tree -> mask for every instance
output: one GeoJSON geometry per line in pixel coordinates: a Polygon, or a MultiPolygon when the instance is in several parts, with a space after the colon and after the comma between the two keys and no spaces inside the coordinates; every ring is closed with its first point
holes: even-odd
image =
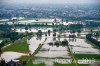
{"type": "Polygon", "coordinates": [[[90,28],[90,32],[93,33],[93,30],[91,29],[90,28]]]}
{"type": "Polygon", "coordinates": [[[1,47],[2,49],[1,44],[1,42],[0,45],[0,58],[1,56],[1,52],[2,54],[1,47]]]}
{"type": "Polygon", "coordinates": [[[63,25],[63,21],[64,21],[62,17],[61,21],[63,25]]]}
{"type": "Polygon", "coordinates": [[[32,25],[28,24],[29,29],[31,32],[31,26],[32,25]]]}
{"type": "Polygon", "coordinates": [[[60,35],[58,35],[58,40],[60,40],[60,35]]]}
{"type": "Polygon", "coordinates": [[[56,37],[56,33],[53,33],[53,37],[56,37]]]}
{"type": "Polygon", "coordinates": [[[77,30],[77,34],[78,32],[77,36],[80,36],[81,30],[77,30]]]}
{"type": "Polygon", "coordinates": [[[66,29],[67,28],[63,25],[62,24],[60,28],[59,29],[59,30],[61,33],[65,31],[66,29]]]}
{"type": "Polygon", "coordinates": [[[47,36],[47,33],[45,33],[45,36],[47,36]]]}
{"type": "Polygon", "coordinates": [[[62,45],[68,45],[68,42],[65,38],[63,42],[62,40],[62,45]]]}
{"type": "Polygon", "coordinates": [[[75,33],[75,30],[71,30],[73,31],[70,31],[70,33],[75,33]]]}
{"type": "Polygon", "coordinates": [[[41,40],[42,35],[42,31],[40,30],[38,30],[37,35],[37,39],[40,39],[41,40]]]}
{"type": "Polygon", "coordinates": [[[49,46],[53,46],[53,42],[51,42],[47,44],[51,45],[49,46]]]}
{"type": "Polygon", "coordinates": [[[55,17],[54,22],[57,22],[56,18],[55,17]]]}
{"type": "Polygon", "coordinates": [[[57,30],[58,29],[53,29],[53,32],[56,32],[57,30]]]}
{"type": "Polygon", "coordinates": [[[95,39],[92,38],[93,35],[91,34],[87,34],[86,37],[87,41],[88,40],[100,48],[100,42],[95,39]]]}
{"type": "Polygon", "coordinates": [[[49,29],[48,32],[49,37],[51,32],[49,29]]]}
{"type": "Polygon", "coordinates": [[[28,27],[25,27],[25,30],[28,30],[28,27]]]}

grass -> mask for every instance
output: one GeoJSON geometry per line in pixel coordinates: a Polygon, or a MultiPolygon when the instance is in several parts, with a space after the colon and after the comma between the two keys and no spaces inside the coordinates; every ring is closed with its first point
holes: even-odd
{"type": "Polygon", "coordinates": [[[93,43],[86,39],[85,38],[86,43],[91,44],[93,47],[94,48],[100,49],[100,48],[93,43]]]}
{"type": "Polygon", "coordinates": [[[96,54],[74,54],[75,59],[84,59],[82,58],[86,59],[86,58],[90,59],[94,58],[95,59],[100,59],[100,55],[96,54]]]}
{"type": "MultiPolygon", "coordinates": [[[[66,64],[54,63],[54,66],[75,66],[77,65],[73,64],[66,64]]],[[[90,66],[87,64],[78,64],[77,66],[86,66],[90,66]]]]}
{"type": "Polygon", "coordinates": [[[31,60],[25,65],[28,66],[34,66],[32,60],[31,60]]]}
{"type": "Polygon", "coordinates": [[[33,54],[27,59],[27,63],[30,63],[30,61],[35,59],[34,55],[38,53],[38,52],[42,46],[43,44],[42,45],[40,44],[33,54]],[[33,59],[33,57],[34,57],[34,58],[33,59]]]}
{"type": "Polygon", "coordinates": [[[75,66],[75,64],[66,64],[54,63],[54,66],[75,66]]]}
{"type": "Polygon", "coordinates": [[[8,51],[13,51],[17,52],[28,53],[29,51],[29,47],[26,40],[25,39],[23,40],[19,40],[17,41],[13,44],[7,47],[2,49],[3,52],[8,51]]]}
{"type": "MultiPolygon", "coordinates": [[[[33,60],[36,58],[33,56],[32,56],[30,61],[25,65],[28,66],[45,66],[45,64],[44,63],[38,64],[33,64],[33,60]]],[[[29,56],[21,56],[21,57],[16,59],[16,60],[20,60],[24,61],[29,60],[27,59],[31,57],[29,56]]]]}
{"type": "Polygon", "coordinates": [[[96,38],[100,38],[100,36],[95,36],[96,38]]]}
{"type": "MultiPolygon", "coordinates": [[[[43,63],[39,64],[33,64],[33,61],[31,59],[27,64],[26,66],[47,66],[43,63]]],[[[54,63],[54,65],[52,66],[75,66],[75,64],[74,63],[70,64],[66,64],[54,63]]],[[[90,66],[87,64],[78,64],[78,66],[90,66]]]]}
{"type": "Polygon", "coordinates": [[[88,64],[78,64],[78,66],[91,66],[88,64]]]}
{"type": "MultiPolygon", "coordinates": [[[[34,55],[31,60],[28,62],[26,66],[45,66],[45,64],[44,63],[38,64],[33,64],[33,60],[35,59],[34,55]]],[[[75,64],[74,63],[70,64],[66,64],[54,63],[54,65],[52,66],[75,66],[75,64]]],[[[28,59],[30,57],[28,56],[22,56],[19,58],[17,58],[17,60],[21,60],[24,61],[28,59]]],[[[78,64],[78,66],[90,66],[87,64],[78,64]]]]}
{"type": "Polygon", "coordinates": [[[7,39],[7,42],[11,42],[10,38],[0,38],[0,40],[6,41],[7,39]]]}
{"type": "MultiPolygon", "coordinates": [[[[31,57],[29,56],[25,55],[27,56],[22,56],[16,59],[16,60],[20,60],[25,61],[31,57]]],[[[36,59],[36,57],[32,56],[31,59],[32,60],[36,59]]]]}
{"type": "Polygon", "coordinates": [[[30,57],[28,56],[22,56],[18,58],[15,60],[20,60],[24,61],[28,59],[30,57]]]}
{"type": "Polygon", "coordinates": [[[44,63],[38,64],[33,64],[32,60],[30,60],[27,64],[26,66],[45,66],[45,64],[44,63]]]}
{"type": "MultiPolygon", "coordinates": [[[[39,64],[33,64],[32,60],[29,62],[28,63],[26,66],[47,66],[43,63],[39,64]]],[[[54,65],[52,66],[75,66],[75,64],[71,63],[73,64],[66,64],[54,63],[54,65]]],[[[78,64],[78,66],[90,66],[87,64],[78,64]]]]}
{"type": "Polygon", "coordinates": [[[85,37],[78,37],[81,39],[85,39],[85,37]]]}

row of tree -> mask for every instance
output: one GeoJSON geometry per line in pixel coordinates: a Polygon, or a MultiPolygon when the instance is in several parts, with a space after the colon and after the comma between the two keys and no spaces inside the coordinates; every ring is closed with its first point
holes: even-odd
{"type": "MultiPolygon", "coordinates": [[[[14,42],[19,39],[22,39],[23,37],[32,35],[33,33],[20,34],[17,32],[2,32],[4,33],[0,33],[0,38],[9,38],[11,42],[14,42]]],[[[9,43],[7,40],[3,40],[0,44],[0,48],[1,48],[5,46],[9,43]]]]}
{"type": "Polygon", "coordinates": [[[87,41],[88,40],[100,48],[100,42],[95,39],[92,38],[93,35],[91,34],[87,34],[86,37],[87,41]]]}
{"type": "Polygon", "coordinates": [[[68,41],[66,39],[62,41],[57,41],[53,43],[54,42],[47,43],[51,46],[58,46],[56,47],[61,46],[67,46],[68,45],[68,41]]]}

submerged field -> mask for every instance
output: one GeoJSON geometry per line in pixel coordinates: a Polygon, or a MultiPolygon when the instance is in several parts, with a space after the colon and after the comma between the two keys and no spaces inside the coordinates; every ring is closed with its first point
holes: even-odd
{"type": "MultiPolygon", "coordinates": [[[[78,62],[77,60],[89,59],[93,59],[94,60],[95,58],[96,62],[98,59],[100,62],[100,50],[93,45],[89,43],[86,42],[85,35],[88,33],[86,32],[87,33],[82,33],[82,35],[81,36],[74,39],[74,41],[69,41],[70,39],[72,40],[72,38],[68,38],[68,35],[71,33],[65,32],[67,33],[62,33],[60,38],[57,37],[59,36],[53,37],[53,33],[52,32],[50,36],[47,35],[46,37],[43,33],[43,35],[41,39],[41,40],[36,38],[38,37],[35,35],[31,37],[29,38],[31,39],[27,38],[27,37],[16,41],[10,45],[2,49],[3,53],[1,54],[1,58],[3,58],[7,61],[14,60],[20,60],[25,61],[28,63],[25,65],[30,66],[77,66],[75,65],[80,66],[88,66],[91,64],[86,62],[82,64],[83,63],[78,62]],[[68,45],[60,45],[63,43],[60,43],[59,45],[55,45],[53,44],[57,41],[61,41],[61,42],[65,40],[65,39],[69,42],[68,45]],[[64,35],[67,35],[67,37],[64,37],[64,35]],[[49,44],[52,43],[52,45],[49,44]]],[[[48,29],[47,30],[43,29],[43,32],[47,31],[48,29]]],[[[22,29],[22,32],[25,32],[25,30],[23,31],[22,29]]],[[[59,35],[58,31],[57,34],[58,35],[59,35]]],[[[31,30],[34,31],[34,30],[35,29],[31,30]]],[[[50,29],[52,30],[51,27],[50,29]]],[[[19,31],[21,30],[16,30],[19,31]]],[[[36,30],[35,32],[37,32],[36,30]]]]}

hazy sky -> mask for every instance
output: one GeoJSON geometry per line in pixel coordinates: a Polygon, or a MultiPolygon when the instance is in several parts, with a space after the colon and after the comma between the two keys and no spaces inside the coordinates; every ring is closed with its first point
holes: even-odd
{"type": "Polygon", "coordinates": [[[62,4],[67,3],[78,4],[82,3],[85,4],[86,3],[91,4],[96,3],[100,3],[99,1],[100,1],[100,0],[4,0],[0,0],[1,2],[6,3],[20,3],[18,4],[22,3],[20,4],[25,3],[30,3],[34,4],[32,3],[37,4],[45,4],[43,3],[50,4],[62,4]]]}

